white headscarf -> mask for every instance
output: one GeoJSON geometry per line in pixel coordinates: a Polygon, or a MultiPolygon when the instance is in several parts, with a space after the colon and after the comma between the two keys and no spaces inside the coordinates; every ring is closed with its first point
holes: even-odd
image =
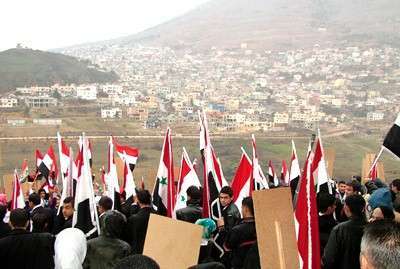
{"type": "Polygon", "coordinates": [[[87,244],[86,239],[84,233],[80,230],[76,228],[67,228],[62,231],[57,235],[54,247],[55,253],[55,259],[54,257],[55,265],[55,269],[82,269],[82,264],[85,258],[87,249],[87,244]]]}

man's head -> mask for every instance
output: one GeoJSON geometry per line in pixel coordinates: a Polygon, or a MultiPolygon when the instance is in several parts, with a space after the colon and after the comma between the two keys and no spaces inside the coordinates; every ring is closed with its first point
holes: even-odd
{"type": "Polygon", "coordinates": [[[361,269],[392,269],[399,268],[400,260],[400,224],[392,221],[380,220],[368,224],[365,228],[361,243],[361,248],[360,261],[361,269]]]}
{"type": "Polygon", "coordinates": [[[374,221],[386,219],[389,220],[394,220],[395,216],[393,211],[391,208],[384,206],[379,206],[373,210],[371,216],[370,221],[374,221]]]}
{"type": "Polygon", "coordinates": [[[47,228],[49,223],[49,220],[47,215],[43,213],[36,213],[38,214],[34,214],[34,215],[32,218],[33,227],[32,231],[35,232],[47,232],[47,228]]]}
{"type": "Polygon", "coordinates": [[[188,201],[196,200],[200,200],[201,198],[201,193],[198,187],[194,186],[190,186],[187,190],[186,192],[188,201]]]}
{"type": "Polygon", "coordinates": [[[344,180],[340,180],[340,182],[339,180],[337,184],[337,188],[339,192],[339,193],[343,195],[345,193],[346,189],[346,182],[344,180]]]}
{"type": "Polygon", "coordinates": [[[318,204],[318,209],[319,213],[321,213],[325,215],[330,215],[334,213],[336,206],[336,199],[334,195],[327,193],[320,193],[317,198],[318,204]]]}
{"type": "Polygon", "coordinates": [[[142,207],[149,206],[151,203],[151,195],[148,190],[139,190],[136,194],[136,198],[137,202],[141,208],[142,207]]]}
{"type": "Polygon", "coordinates": [[[32,209],[36,206],[41,204],[41,198],[38,193],[34,193],[30,194],[28,199],[29,203],[29,207],[32,209]]]}
{"type": "Polygon", "coordinates": [[[140,269],[158,269],[160,268],[158,264],[154,260],[147,256],[139,254],[134,254],[136,255],[131,255],[126,257],[122,259],[117,262],[114,268],[117,269],[129,269],[133,268],[140,269]]]}
{"type": "Polygon", "coordinates": [[[395,194],[396,192],[396,194],[400,192],[400,179],[394,179],[391,184],[391,189],[395,194]]]}
{"type": "Polygon", "coordinates": [[[11,211],[10,216],[10,225],[12,229],[26,229],[28,225],[29,217],[28,213],[23,209],[19,209],[19,208],[11,211]]]}
{"type": "Polygon", "coordinates": [[[111,198],[107,196],[102,196],[99,201],[98,204],[98,208],[99,214],[102,214],[109,210],[111,210],[113,205],[113,202],[111,198]]]}
{"type": "Polygon", "coordinates": [[[221,190],[219,196],[219,200],[222,207],[225,207],[229,205],[233,200],[233,192],[232,188],[228,186],[224,186],[221,190]]]}
{"type": "Polygon", "coordinates": [[[43,189],[39,189],[38,194],[39,194],[41,199],[45,199],[46,197],[46,191],[42,188],[43,189]]]}
{"type": "Polygon", "coordinates": [[[73,216],[74,210],[74,198],[72,197],[66,197],[63,202],[63,205],[62,212],[65,219],[68,219],[73,216]]]}
{"type": "Polygon", "coordinates": [[[104,213],[104,217],[102,220],[103,222],[101,226],[101,230],[103,235],[107,237],[114,238],[120,238],[121,235],[125,227],[126,223],[126,217],[121,213],[117,211],[111,210],[109,210],[104,213]]]}
{"type": "Polygon", "coordinates": [[[361,195],[357,194],[352,194],[354,195],[347,196],[345,200],[344,211],[347,217],[365,217],[365,209],[366,203],[364,199],[361,195]]]}
{"type": "Polygon", "coordinates": [[[242,201],[242,212],[243,218],[255,217],[254,216],[254,207],[252,197],[245,197],[242,201]]]}
{"type": "Polygon", "coordinates": [[[346,183],[346,191],[345,189],[346,196],[349,196],[355,194],[359,194],[357,193],[361,192],[361,185],[357,180],[353,180],[346,183]]]}

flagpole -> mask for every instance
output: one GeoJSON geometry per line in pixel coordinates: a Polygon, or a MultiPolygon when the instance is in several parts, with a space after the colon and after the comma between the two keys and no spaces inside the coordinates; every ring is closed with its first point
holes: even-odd
{"type": "MultiPolygon", "coordinates": [[[[62,156],[62,152],[61,137],[60,132],[57,132],[58,151],[59,155],[59,161],[60,165],[61,177],[63,186],[64,188],[64,174],[62,170],[62,162],[61,160],[62,156]]],[[[70,157],[71,159],[71,156],[70,157]]]]}
{"type": "Polygon", "coordinates": [[[375,165],[376,165],[378,161],[384,150],[384,148],[382,145],[381,148],[378,154],[375,158],[373,163],[372,164],[369,170],[368,174],[370,174],[370,173],[375,165]]]}

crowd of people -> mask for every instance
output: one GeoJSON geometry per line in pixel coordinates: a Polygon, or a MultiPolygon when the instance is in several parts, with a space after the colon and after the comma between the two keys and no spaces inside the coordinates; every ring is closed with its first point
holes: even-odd
{"type": "MultiPolygon", "coordinates": [[[[58,268],[62,269],[71,268],[160,268],[156,261],[142,254],[150,215],[157,213],[152,204],[152,197],[149,191],[144,189],[137,190],[134,201],[130,202],[121,197],[120,209],[114,208],[112,198],[100,195],[96,200],[100,226],[100,233],[88,237],[79,229],[73,227],[74,197],[67,197],[60,202],[60,195],[56,192],[47,193],[43,188],[27,197],[26,208],[10,210],[10,203],[4,193],[0,195],[0,260],[1,268],[58,268]]],[[[389,186],[377,179],[361,185],[360,177],[347,181],[337,180],[334,185],[334,194],[319,193],[317,197],[321,258],[321,268],[358,268],[369,269],[398,268],[400,263],[400,179],[393,180],[389,186]]],[[[198,263],[189,268],[260,268],[254,210],[252,197],[244,198],[240,209],[235,205],[232,187],[226,186],[220,190],[219,197],[221,208],[221,217],[215,220],[202,218],[202,190],[195,186],[190,186],[187,191],[187,207],[177,210],[175,214],[177,219],[203,226],[203,235],[198,263]]]]}

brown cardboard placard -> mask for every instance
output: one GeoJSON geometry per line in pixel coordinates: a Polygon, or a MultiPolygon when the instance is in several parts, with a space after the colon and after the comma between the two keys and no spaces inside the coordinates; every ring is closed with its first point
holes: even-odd
{"type": "Polygon", "coordinates": [[[153,258],[160,266],[160,268],[167,269],[187,268],[197,264],[199,255],[202,232],[202,226],[172,219],[154,214],[151,214],[150,217],[145,241],[143,254],[153,258]]]}
{"type": "Polygon", "coordinates": [[[325,158],[328,175],[331,179],[333,178],[334,166],[335,161],[336,153],[335,149],[331,148],[326,148],[325,151],[325,158]]]}
{"type": "Polygon", "coordinates": [[[257,237],[261,268],[265,269],[269,268],[274,269],[299,269],[299,260],[296,236],[295,231],[294,216],[290,188],[278,188],[275,189],[256,191],[252,194],[254,205],[257,237]]]}
{"type": "MultiPolygon", "coordinates": [[[[362,164],[362,177],[363,183],[369,179],[369,171],[374,161],[376,155],[371,153],[367,153],[363,159],[362,164]]],[[[377,165],[378,173],[378,178],[382,180],[383,181],[385,181],[384,168],[384,167],[383,163],[378,161],[377,165]]]]}

